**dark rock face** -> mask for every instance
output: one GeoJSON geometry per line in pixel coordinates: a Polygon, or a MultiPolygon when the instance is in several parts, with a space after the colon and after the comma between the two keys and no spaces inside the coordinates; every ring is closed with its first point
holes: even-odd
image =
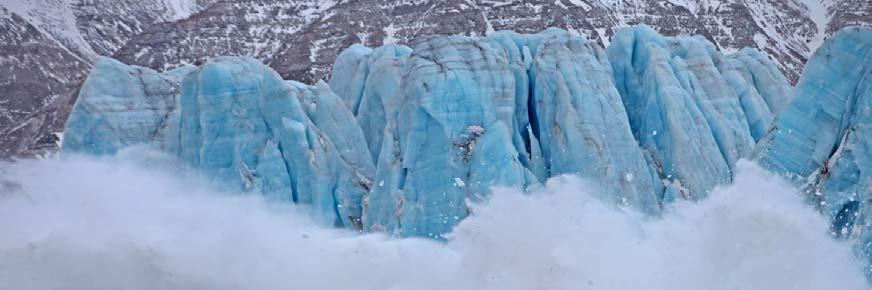
{"type": "MultiPolygon", "coordinates": [[[[171,7],[167,1],[153,0],[149,1],[135,0],[76,0],[69,3],[76,20],[76,27],[97,54],[110,56],[131,39],[138,38],[151,27],[158,23],[170,22],[181,19],[188,18],[189,14],[214,1],[200,0],[191,0],[183,7],[171,7]]],[[[178,1],[179,4],[186,1],[178,1]]]]}
{"type": "Polygon", "coordinates": [[[843,28],[851,26],[867,26],[872,24],[872,1],[868,0],[831,0],[834,2],[828,7],[827,12],[828,16],[831,20],[827,25],[826,31],[827,35],[831,35],[843,28]]]}
{"type": "Polygon", "coordinates": [[[267,63],[285,78],[311,83],[329,77],[332,63],[341,50],[355,43],[376,46],[386,43],[412,44],[411,40],[439,34],[483,35],[501,29],[533,34],[549,27],[557,27],[576,32],[602,45],[608,45],[616,28],[645,22],[665,35],[691,34],[704,36],[727,53],[743,47],[755,47],[767,53],[791,81],[796,81],[803,65],[824,36],[846,26],[872,24],[872,3],[868,0],[727,0],[709,1],[687,0],[656,1],[652,0],[412,0],[402,1],[368,0],[345,1],[303,0],[285,1],[253,0],[4,0],[0,4],[0,37],[4,64],[0,71],[0,157],[31,155],[52,151],[56,132],[60,132],[75,97],[75,91],[82,81],[96,55],[112,56],[124,62],[163,70],[221,55],[252,55],[267,63]],[[823,20],[814,13],[825,8],[823,20]]]}
{"type": "Polygon", "coordinates": [[[76,55],[52,38],[42,33],[35,27],[18,15],[12,14],[0,6],[0,24],[0,87],[0,143],[0,156],[10,156],[25,152],[36,154],[46,149],[50,150],[56,146],[54,133],[59,131],[72,106],[71,97],[81,81],[86,76],[89,66],[88,62],[76,55]]]}

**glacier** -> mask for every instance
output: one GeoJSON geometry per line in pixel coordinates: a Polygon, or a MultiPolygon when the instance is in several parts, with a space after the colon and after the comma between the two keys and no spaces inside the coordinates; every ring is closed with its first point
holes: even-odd
{"type": "Polygon", "coordinates": [[[650,153],[651,163],[670,187],[668,191],[687,198],[698,199],[717,185],[730,182],[733,175],[732,171],[738,159],[750,157],[755,141],[772,120],[772,112],[780,110],[791,96],[788,82],[758,51],[744,50],[728,57],[715,50],[713,45],[701,37],[663,37],[648,27],[640,26],[617,32],[607,52],[614,68],[614,78],[627,110],[631,126],[640,146],[650,153]]]}
{"type": "MultiPolygon", "coordinates": [[[[170,154],[230,191],[257,193],[274,200],[307,206],[325,224],[365,231],[441,239],[472,212],[468,204],[487,199],[494,187],[537,189],[553,176],[574,175],[596,184],[598,198],[615,207],[628,207],[658,217],[675,200],[699,201],[718,186],[729,184],[735,177],[738,160],[754,158],[779,172],[809,177],[817,167],[777,166],[782,161],[792,164],[789,156],[771,156],[766,152],[813,155],[792,147],[796,141],[778,137],[781,128],[811,129],[803,124],[779,125],[786,120],[804,118],[809,113],[797,108],[800,99],[818,96],[800,84],[796,92],[765,54],[748,48],[726,55],[703,37],[662,35],[642,24],[618,31],[607,49],[573,32],[553,28],[532,35],[499,30],[486,36],[425,36],[409,46],[390,45],[374,48],[354,44],[338,55],[329,80],[309,85],[285,79],[251,57],[218,57],[198,67],[188,66],[162,73],[101,58],[87,79],[66,128],[62,152],[109,155],[129,146],[148,146],[170,154]]],[[[843,79],[846,84],[862,82],[862,78],[843,79]]],[[[844,104],[843,100],[831,100],[831,105],[844,104]]]]}
{"type": "MultiPolygon", "coordinates": [[[[872,150],[872,131],[868,132],[872,123],[872,28],[846,28],[828,39],[808,62],[796,89],[795,98],[777,118],[769,133],[760,141],[755,159],[769,170],[780,173],[803,188],[807,199],[832,221],[831,229],[834,236],[853,241],[859,254],[872,261],[872,220],[869,216],[872,203],[870,192],[872,188],[872,150]]],[[[872,279],[872,268],[868,268],[867,275],[872,279]]]]}
{"type": "Polygon", "coordinates": [[[67,133],[63,142],[64,150],[74,152],[85,152],[93,154],[114,154],[119,150],[132,145],[147,143],[159,148],[169,149],[167,130],[160,129],[179,120],[176,111],[181,79],[196,68],[188,66],[182,67],[162,74],[150,69],[138,67],[130,67],[112,59],[102,58],[96,62],[87,80],[80,89],[79,96],[73,109],[74,113],[67,119],[65,131],[67,133]]]}
{"type": "Polygon", "coordinates": [[[762,54],[750,49],[725,57],[703,38],[663,37],[646,26],[623,30],[607,51],[580,36],[555,28],[531,36],[502,31],[483,37],[452,36],[427,38],[410,47],[392,45],[371,49],[356,44],[339,55],[329,83],[357,116],[377,166],[376,185],[365,199],[363,222],[366,230],[384,230],[402,235],[440,236],[468,214],[463,201],[480,198],[492,186],[534,186],[555,175],[574,174],[602,183],[602,198],[657,215],[665,204],[677,198],[693,198],[731,180],[731,170],[737,159],[750,156],[754,144],[767,129],[775,114],[789,101],[791,89],[786,80],[762,54]],[[673,92],[682,94],[683,107],[660,102],[674,102],[673,92]],[[645,70],[667,64],[667,71],[645,70]],[[668,57],[660,60],[648,60],[659,53],[668,57]],[[657,84],[668,81],[673,85],[657,88],[657,84]],[[632,107],[626,103],[642,104],[649,107],[632,107]]]}
{"type": "Polygon", "coordinates": [[[85,83],[66,127],[63,151],[102,155],[114,153],[126,146],[143,145],[174,154],[184,164],[198,170],[215,182],[233,191],[259,193],[271,199],[310,205],[324,224],[360,228],[361,200],[371,185],[374,167],[365,148],[356,146],[364,142],[362,133],[341,99],[324,83],[313,86],[282,80],[277,73],[253,58],[245,57],[219,57],[197,68],[185,67],[161,74],[145,68],[127,66],[107,58],[99,59],[85,83]]]}

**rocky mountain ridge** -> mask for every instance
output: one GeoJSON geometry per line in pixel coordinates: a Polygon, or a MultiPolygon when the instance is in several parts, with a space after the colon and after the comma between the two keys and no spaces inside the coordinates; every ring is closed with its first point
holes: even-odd
{"type": "Polygon", "coordinates": [[[845,26],[872,23],[872,3],[867,0],[676,0],[664,1],[640,0],[555,0],[547,1],[439,0],[363,1],[299,0],[280,2],[264,0],[149,0],[145,1],[75,0],[4,0],[0,5],[0,39],[4,40],[0,84],[0,157],[38,155],[54,151],[77,90],[97,55],[111,56],[124,62],[163,70],[221,55],[252,55],[271,66],[284,78],[313,83],[330,75],[331,65],[341,50],[355,43],[376,46],[387,43],[410,44],[414,40],[437,34],[484,35],[501,29],[526,33],[538,32],[548,27],[557,27],[576,32],[602,45],[608,45],[617,28],[644,22],[665,35],[690,34],[701,35],[727,53],[746,47],[756,47],[772,58],[791,81],[796,81],[804,63],[826,36],[845,26]]]}

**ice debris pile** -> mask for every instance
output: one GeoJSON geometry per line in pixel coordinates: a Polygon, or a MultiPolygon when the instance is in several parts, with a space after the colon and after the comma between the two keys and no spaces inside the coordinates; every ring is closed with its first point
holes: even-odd
{"type": "Polygon", "coordinates": [[[555,29],[528,35],[500,31],[485,37],[441,36],[422,39],[412,46],[389,45],[373,49],[355,45],[342,52],[334,65],[331,80],[311,86],[283,80],[275,72],[250,57],[221,57],[198,67],[183,67],[163,74],[106,59],[100,60],[84,85],[66,129],[63,151],[106,155],[128,146],[144,144],[172,153],[183,162],[233,190],[261,193],[271,198],[312,205],[317,215],[328,224],[406,236],[442,237],[470,213],[466,202],[483,199],[493,186],[534,187],[555,175],[574,174],[600,184],[601,198],[619,206],[628,206],[656,216],[674,199],[700,199],[717,185],[731,182],[737,159],[751,157],[757,141],[765,137],[777,113],[787,108],[793,95],[787,80],[763,54],[749,49],[725,56],[703,37],[664,37],[644,25],[618,31],[607,50],[571,32],[555,29]]]}
{"type": "MultiPolygon", "coordinates": [[[[837,237],[854,241],[857,252],[872,261],[872,215],[872,130],[872,28],[853,27],[845,29],[834,35],[820,48],[806,65],[803,75],[797,85],[795,98],[778,117],[771,128],[771,132],[762,139],[757,149],[756,160],[762,165],[791,179],[804,190],[809,201],[832,219],[832,232],[837,237]]],[[[872,279],[872,267],[866,273],[872,279]]]]}

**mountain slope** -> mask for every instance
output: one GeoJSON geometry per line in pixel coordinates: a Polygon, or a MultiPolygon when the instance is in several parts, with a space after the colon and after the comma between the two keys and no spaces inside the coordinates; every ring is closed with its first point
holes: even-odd
{"type": "Polygon", "coordinates": [[[31,151],[54,146],[54,132],[63,127],[63,120],[69,112],[72,102],[68,101],[81,80],[86,76],[89,66],[86,60],[56,39],[46,34],[23,18],[0,6],[0,48],[3,52],[0,57],[0,89],[3,93],[0,99],[0,156],[13,155],[17,153],[31,151]],[[61,114],[61,119],[53,117],[61,114]]]}
{"type": "Polygon", "coordinates": [[[285,78],[311,83],[329,76],[332,64],[339,51],[355,43],[377,46],[386,43],[410,44],[411,40],[434,34],[482,35],[499,30],[511,30],[526,33],[538,32],[548,27],[557,27],[576,32],[606,46],[617,28],[640,23],[647,23],[664,35],[693,34],[708,38],[722,51],[731,52],[743,47],[755,47],[765,52],[791,81],[796,81],[804,63],[826,36],[845,26],[872,23],[872,3],[867,0],[535,0],[526,1],[466,0],[366,0],[350,1],[328,0],[298,0],[282,2],[263,0],[0,0],[0,7],[4,7],[0,32],[5,41],[3,50],[9,73],[0,76],[0,144],[0,156],[40,154],[46,147],[33,142],[55,138],[52,133],[62,131],[68,105],[48,106],[64,95],[64,104],[71,104],[76,90],[97,55],[111,56],[127,63],[163,70],[221,55],[252,55],[267,63],[285,78]],[[59,120],[45,122],[45,113],[59,120]],[[46,49],[32,50],[35,45],[46,49]]]}
{"type": "Polygon", "coordinates": [[[689,34],[702,35],[717,44],[721,49],[729,51],[744,47],[757,47],[772,56],[792,81],[796,80],[803,64],[814,48],[809,45],[819,32],[806,7],[793,0],[777,1],[747,0],[665,1],[618,1],[544,0],[503,2],[488,0],[467,1],[459,0],[440,1],[436,0],[403,1],[395,3],[381,0],[367,0],[320,4],[315,1],[298,1],[293,4],[264,4],[260,1],[247,0],[242,2],[218,3],[207,8],[187,21],[160,24],[142,36],[131,41],[113,56],[123,61],[155,68],[166,68],[166,64],[189,63],[205,57],[229,54],[252,54],[269,63],[286,78],[311,82],[329,76],[329,67],[339,50],[354,43],[376,46],[382,44],[387,36],[394,43],[406,43],[422,35],[445,34],[481,35],[497,30],[510,30],[532,34],[548,27],[557,27],[577,32],[603,44],[608,43],[616,28],[642,23],[651,25],[666,35],[689,34]],[[273,16],[263,22],[264,14],[273,16]]]}
{"type": "Polygon", "coordinates": [[[57,150],[58,132],[62,131],[64,123],[75,100],[77,90],[89,71],[93,60],[99,55],[111,54],[132,37],[158,22],[188,17],[197,7],[180,0],[120,1],[112,0],[5,0],[0,3],[0,36],[2,51],[0,73],[0,136],[0,157],[39,155],[57,150]]]}

